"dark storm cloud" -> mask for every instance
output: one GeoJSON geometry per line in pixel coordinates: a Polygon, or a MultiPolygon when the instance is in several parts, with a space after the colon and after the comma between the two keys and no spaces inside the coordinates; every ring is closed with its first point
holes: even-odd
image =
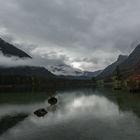
{"type": "Polygon", "coordinates": [[[0,31],[1,35],[5,35],[10,34],[15,41],[22,45],[19,46],[33,55],[37,54],[43,55],[43,57],[47,56],[48,52],[55,52],[57,56],[56,60],[59,55],[67,56],[63,58],[66,63],[71,64],[78,63],[80,68],[92,70],[102,68],[109,64],[111,62],[115,60],[120,53],[124,54],[128,54],[135,46],[139,42],[140,38],[140,20],[139,16],[140,12],[140,0],[86,0],[46,0],[4,0],[6,1],[0,0],[0,31]],[[78,59],[84,60],[79,62],[78,59]]]}

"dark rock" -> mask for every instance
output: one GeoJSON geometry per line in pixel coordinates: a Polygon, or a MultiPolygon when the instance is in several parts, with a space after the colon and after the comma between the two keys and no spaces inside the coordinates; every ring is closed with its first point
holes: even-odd
{"type": "Polygon", "coordinates": [[[34,114],[38,117],[43,117],[44,116],[48,113],[45,109],[41,108],[43,109],[39,109],[34,112],[34,114]]]}
{"type": "Polygon", "coordinates": [[[51,105],[55,105],[57,102],[57,98],[53,97],[51,97],[48,101],[49,104],[51,105]]]}

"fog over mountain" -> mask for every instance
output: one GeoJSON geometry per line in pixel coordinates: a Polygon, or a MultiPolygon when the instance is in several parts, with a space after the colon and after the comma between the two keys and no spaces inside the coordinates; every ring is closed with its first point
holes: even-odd
{"type": "Polygon", "coordinates": [[[28,54],[23,51],[22,51],[14,46],[10,44],[9,43],[4,41],[4,40],[0,38],[0,51],[6,56],[13,56],[21,58],[31,58],[28,54]]]}
{"type": "MultiPolygon", "coordinates": [[[[75,76],[80,78],[80,79],[84,77],[85,79],[93,77],[97,74],[94,72],[85,72],[79,69],[77,69],[69,65],[66,65],[64,62],[61,64],[52,63],[53,58],[52,60],[51,58],[51,63],[47,62],[41,58],[40,59],[35,57],[36,58],[33,58],[29,55],[23,51],[19,49],[15,46],[11,44],[0,38],[0,73],[3,75],[27,75],[25,76],[30,75],[45,76],[53,77],[53,73],[55,75],[68,76],[75,76]]],[[[55,59],[53,60],[56,62],[57,62],[55,59]]],[[[72,78],[74,77],[70,77],[72,78]]]]}
{"type": "Polygon", "coordinates": [[[27,0],[29,1],[21,0],[0,0],[0,36],[10,43],[18,45],[18,48],[25,51],[32,56],[40,59],[41,65],[45,65],[44,61],[50,64],[63,64],[63,62],[69,65],[85,70],[92,71],[102,69],[116,60],[119,54],[128,54],[134,49],[136,45],[140,40],[140,20],[139,16],[140,10],[140,0],[91,0],[75,0],[52,0],[54,1],[46,0],[27,0]]]}

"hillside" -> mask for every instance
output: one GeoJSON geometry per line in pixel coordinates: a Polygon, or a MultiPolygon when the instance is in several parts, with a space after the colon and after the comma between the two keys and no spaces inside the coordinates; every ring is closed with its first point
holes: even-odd
{"type": "Polygon", "coordinates": [[[39,77],[52,78],[56,76],[54,75],[46,69],[44,67],[40,67],[26,66],[21,66],[19,67],[11,67],[7,68],[3,67],[0,67],[0,75],[5,76],[3,75],[7,76],[7,75],[11,76],[15,75],[22,76],[34,76],[39,77]]]}
{"type": "Polygon", "coordinates": [[[0,50],[4,55],[9,56],[14,56],[22,58],[31,58],[31,56],[30,56],[26,53],[23,51],[19,49],[13,45],[7,42],[0,38],[0,50]]]}
{"type": "Polygon", "coordinates": [[[132,50],[132,52],[124,62],[119,65],[121,71],[123,75],[128,76],[134,73],[140,73],[140,43],[134,50],[133,52],[132,50]]]}
{"type": "Polygon", "coordinates": [[[124,55],[120,55],[117,60],[118,61],[116,61],[110,65],[105,68],[96,78],[99,79],[104,79],[112,75],[115,70],[117,66],[124,62],[127,58],[129,56],[124,55]]]}
{"type": "MultiPolygon", "coordinates": [[[[15,75],[24,76],[32,76],[45,77],[50,78],[55,77],[55,75],[48,71],[46,68],[42,67],[26,66],[9,67],[2,67],[1,65],[0,70],[0,75],[5,76],[3,75],[7,76],[7,75],[11,76],[15,75]]],[[[0,50],[3,54],[4,55],[9,57],[13,57],[14,55],[14,57],[25,58],[30,58],[32,57],[28,55],[28,54],[23,51],[19,49],[13,45],[9,43],[8,43],[2,39],[0,37],[0,50]]]]}

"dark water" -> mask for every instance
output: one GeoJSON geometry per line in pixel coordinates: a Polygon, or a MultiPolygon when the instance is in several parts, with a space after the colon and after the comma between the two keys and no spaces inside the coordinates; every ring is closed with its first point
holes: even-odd
{"type": "Polygon", "coordinates": [[[140,94],[132,94],[124,92],[114,92],[110,90],[104,89],[85,88],[81,89],[65,90],[61,90],[54,92],[50,93],[50,91],[43,92],[13,93],[0,93],[0,140],[140,140],[140,94]],[[48,95],[55,94],[59,101],[57,105],[50,108],[47,102],[48,95]],[[40,108],[46,108],[49,113],[45,117],[39,118],[33,115],[33,112],[40,108]]]}

